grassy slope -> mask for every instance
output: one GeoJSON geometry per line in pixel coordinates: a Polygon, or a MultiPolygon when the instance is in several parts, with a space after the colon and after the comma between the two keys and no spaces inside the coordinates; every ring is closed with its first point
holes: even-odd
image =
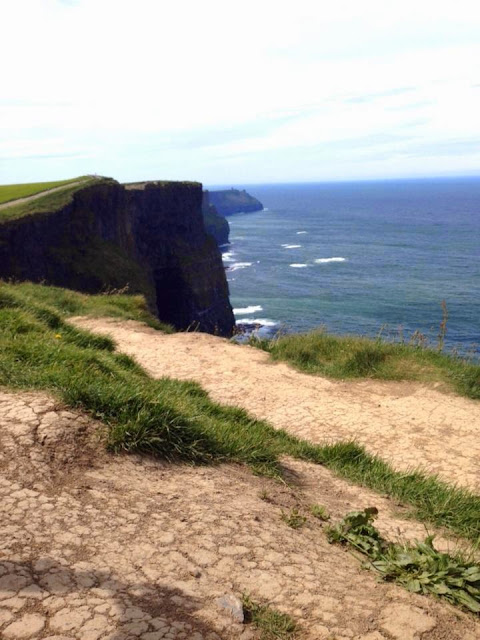
{"type": "Polygon", "coordinates": [[[67,180],[48,182],[7,185],[0,185],[0,204],[37,194],[47,190],[89,178],[87,176],[83,176],[67,180]]]}
{"type": "Polygon", "coordinates": [[[65,323],[65,316],[82,313],[99,314],[154,321],[149,315],[141,298],[126,296],[87,296],[59,289],[28,284],[10,285],[0,283],[0,385],[17,388],[42,389],[55,393],[69,405],[89,411],[110,427],[109,443],[113,450],[148,452],[170,459],[176,458],[192,462],[227,461],[247,463],[259,472],[275,475],[279,473],[278,456],[288,455],[325,465],[347,479],[391,495],[413,507],[412,513],[418,518],[444,526],[474,541],[480,539],[480,497],[418,473],[396,473],[390,466],[353,443],[319,446],[297,439],[261,421],[255,420],[242,410],[214,404],[198,384],[167,379],[153,380],[131,359],[121,354],[116,354],[111,340],[76,329],[65,323]]]}
{"type": "Polygon", "coordinates": [[[269,340],[252,338],[249,343],[268,352],[274,360],[287,362],[299,370],[311,374],[316,374],[336,379],[369,378],[383,380],[407,380],[418,381],[426,384],[439,383],[443,389],[456,392],[469,398],[480,399],[480,366],[435,350],[409,344],[397,343],[352,336],[333,336],[321,331],[313,331],[303,334],[287,335],[269,340]]]}
{"type": "Polygon", "coordinates": [[[11,220],[20,218],[28,215],[51,212],[57,210],[66,205],[71,201],[73,194],[77,191],[94,182],[97,184],[109,180],[106,178],[90,178],[86,177],[81,183],[73,186],[66,184],[65,188],[53,193],[47,193],[42,197],[29,201],[11,205],[4,209],[0,210],[0,223],[11,220]]]}

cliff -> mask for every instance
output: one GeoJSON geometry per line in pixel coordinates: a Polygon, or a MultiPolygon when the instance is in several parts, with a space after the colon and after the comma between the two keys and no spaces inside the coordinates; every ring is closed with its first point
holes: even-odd
{"type": "Polygon", "coordinates": [[[204,191],[203,194],[202,209],[205,227],[207,232],[214,237],[219,245],[229,244],[229,237],[230,227],[228,221],[221,214],[220,216],[214,205],[210,204],[208,191],[204,191]]]}
{"type": "Polygon", "coordinates": [[[261,210],[264,208],[262,203],[257,199],[249,194],[244,190],[238,190],[233,188],[229,190],[211,191],[209,193],[210,204],[214,206],[219,214],[226,216],[241,212],[252,212],[261,210]]]}
{"type": "Polygon", "coordinates": [[[213,238],[205,232],[202,215],[202,186],[197,183],[146,183],[122,186],[113,180],[81,188],[71,195],[71,201],[55,210],[28,215],[14,219],[7,219],[0,223],[0,278],[41,282],[91,293],[128,287],[128,292],[144,294],[151,309],[161,320],[181,329],[195,327],[202,331],[230,335],[234,326],[234,319],[228,296],[228,288],[220,253],[213,238]]]}

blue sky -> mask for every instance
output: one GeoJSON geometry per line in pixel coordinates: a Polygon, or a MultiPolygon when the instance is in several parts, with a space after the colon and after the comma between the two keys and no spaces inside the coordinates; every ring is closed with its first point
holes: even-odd
{"type": "Polygon", "coordinates": [[[113,176],[122,181],[142,179],[192,179],[209,184],[362,179],[456,175],[480,175],[480,5],[477,1],[383,0],[290,1],[244,0],[241,4],[215,0],[166,2],[154,0],[5,0],[0,7],[2,76],[0,87],[0,183],[45,180],[94,173],[113,176]]]}

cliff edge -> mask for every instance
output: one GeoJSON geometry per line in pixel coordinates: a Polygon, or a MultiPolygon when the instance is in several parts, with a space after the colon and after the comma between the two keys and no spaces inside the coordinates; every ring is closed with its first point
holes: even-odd
{"type": "Polygon", "coordinates": [[[192,328],[225,336],[231,335],[234,325],[234,319],[228,296],[228,288],[220,253],[215,241],[205,230],[202,214],[202,187],[200,183],[151,182],[122,185],[112,180],[86,186],[74,192],[69,202],[56,209],[0,221],[0,278],[46,283],[90,293],[128,287],[128,292],[144,294],[150,308],[161,320],[181,329],[192,328]]]}

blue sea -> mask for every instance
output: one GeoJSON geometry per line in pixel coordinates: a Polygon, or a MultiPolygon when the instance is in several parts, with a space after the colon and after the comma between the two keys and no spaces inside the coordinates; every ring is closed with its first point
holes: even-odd
{"type": "Polygon", "coordinates": [[[270,333],[279,330],[302,331],[322,326],[334,334],[359,334],[371,336],[407,337],[418,330],[436,344],[444,300],[448,311],[446,347],[459,349],[463,353],[474,350],[480,341],[480,178],[456,178],[343,183],[240,185],[264,204],[264,211],[229,216],[231,244],[222,251],[237,322],[261,323],[270,333]]]}

